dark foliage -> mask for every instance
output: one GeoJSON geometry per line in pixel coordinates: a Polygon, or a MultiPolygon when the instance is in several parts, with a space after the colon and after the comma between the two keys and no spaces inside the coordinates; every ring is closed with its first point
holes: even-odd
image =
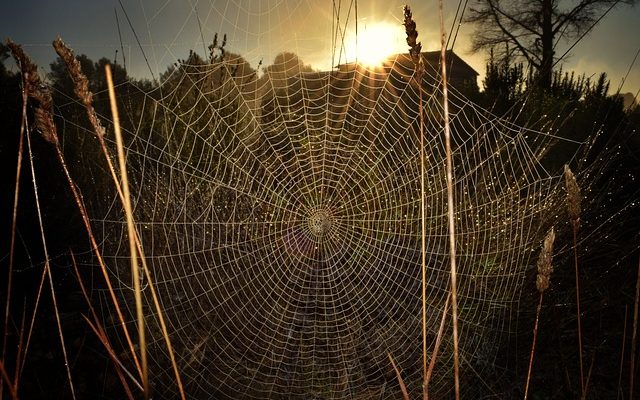
{"type": "MultiPolygon", "coordinates": [[[[507,64],[491,58],[487,65],[487,72],[480,101],[495,113],[524,126],[571,140],[556,140],[542,160],[543,166],[551,171],[559,171],[565,163],[578,173],[583,199],[579,245],[584,350],[585,372],[593,365],[588,398],[616,398],[618,390],[618,375],[620,358],[623,353],[626,358],[622,371],[628,371],[628,329],[626,348],[621,348],[626,308],[630,319],[639,253],[636,244],[640,237],[637,204],[640,193],[640,169],[638,161],[640,154],[638,107],[628,110],[623,109],[622,96],[609,94],[609,81],[604,73],[595,80],[560,70],[555,71],[548,90],[540,90],[535,83],[535,77],[525,72],[522,64],[507,64]]],[[[578,349],[575,316],[575,287],[569,218],[563,209],[553,217],[560,232],[558,256],[552,285],[543,307],[533,372],[531,398],[561,399],[579,397],[578,349]]],[[[520,307],[523,342],[518,347],[507,350],[505,354],[520,355],[515,361],[521,373],[513,378],[524,383],[526,368],[524,364],[529,347],[537,295],[533,283],[535,278],[532,272],[530,290],[523,293],[524,300],[520,307]]],[[[629,379],[623,374],[622,389],[626,388],[629,379]]]]}

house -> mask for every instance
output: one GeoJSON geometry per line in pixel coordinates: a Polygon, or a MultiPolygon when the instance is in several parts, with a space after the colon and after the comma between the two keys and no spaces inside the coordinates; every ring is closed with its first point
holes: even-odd
{"type": "MultiPolygon", "coordinates": [[[[448,84],[462,93],[473,92],[479,91],[477,80],[479,73],[455,53],[451,49],[446,52],[448,84]]],[[[336,70],[343,72],[347,72],[355,70],[366,69],[375,74],[388,75],[397,79],[408,80],[414,73],[415,65],[408,52],[391,56],[385,60],[380,68],[367,68],[355,63],[350,63],[339,65],[336,70]]],[[[425,74],[424,78],[427,85],[434,85],[439,84],[441,74],[440,51],[421,52],[425,68],[425,74]]]]}
{"type": "MultiPolygon", "coordinates": [[[[416,90],[404,90],[410,86],[415,86],[415,65],[409,53],[392,55],[379,67],[369,67],[356,63],[341,64],[331,71],[304,71],[294,68],[281,71],[270,71],[262,78],[257,92],[261,107],[261,121],[266,124],[282,121],[292,124],[304,122],[308,126],[323,126],[328,123],[339,127],[352,118],[366,120],[374,108],[381,109],[386,108],[402,114],[404,119],[408,121],[418,108],[412,107],[415,102],[416,90]]],[[[478,92],[478,73],[450,49],[447,53],[447,74],[450,87],[466,96],[478,92]]],[[[429,93],[436,93],[440,90],[441,80],[440,51],[422,52],[425,69],[422,82],[423,88],[429,93]]]]}

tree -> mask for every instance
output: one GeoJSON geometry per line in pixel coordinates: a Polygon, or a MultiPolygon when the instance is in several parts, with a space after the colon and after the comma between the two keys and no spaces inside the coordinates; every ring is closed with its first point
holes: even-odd
{"type": "Polygon", "coordinates": [[[284,75],[294,75],[303,72],[312,72],[313,70],[311,66],[304,63],[295,53],[289,52],[283,52],[276,55],[272,64],[264,68],[265,73],[281,73],[284,75]]]}
{"type": "Polygon", "coordinates": [[[524,58],[536,72],[536,83],[538,87],[546,89],[551,85],[554,65],[563,58],[566,53],[557,58],[555,50],[560,42],[573,42],[572,46],[580,40],[615,6],[622,3],[631,4],[636,0],[586,0],[572,1],[550,0],[477,0],[477,6],[471,8],[471,14],[466,20],[476,25],[476,33],[473,39],[473,51],[488,50],[493,49],[498,60],[507,62],[514,58],[524,58]]]}

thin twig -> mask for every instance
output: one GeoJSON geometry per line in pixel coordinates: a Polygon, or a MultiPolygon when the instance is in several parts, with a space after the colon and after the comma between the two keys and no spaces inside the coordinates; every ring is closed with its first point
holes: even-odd
{"type": "Polygon", "coordinates": [[[443,11],[443,1],[439,0],[440,31],[441,37],[441,59],[443,98],[444,126],[446,154],[448,215],[450,259],[451,275],[451,288],[453,335],[454,385],[456,400],[460,400],[459,357],[459,352],[457,294],[456,242],[455,237],[455,221],[454,204],[453,181],[453,167],[450,130],[448,100],[448,88],[446,64],[446,58],[445,35],[443,11]]]}
{"type": "Polygon", "coordinates": [[[107,64],[105,67],[108,85],[111,108],[115,130],[116,142],[124,199],[124,209],[127,222],[131,267],[132,277],[134,288],[138,329],[138,335],[142,373],[142,381],[145,399],[149,399],[150,395],[149,389],[147,357],[146,350],[145,327],[140,281],[138,261],[138,253],[135,241],[135,228],[133,218],[133,213],[130,198],[129,187],[126,169],[126,164],[122,136],[120,129],[119,118],[110,66],[107,64]]]}

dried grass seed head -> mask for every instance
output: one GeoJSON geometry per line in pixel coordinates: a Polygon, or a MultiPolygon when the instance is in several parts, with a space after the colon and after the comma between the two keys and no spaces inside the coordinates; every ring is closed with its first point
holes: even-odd
{"type": "Polygon", "coordinates": [[[89,83],[87,77],[82,71],[81,65],[74,55],[70,47],[67,46],[59,36],[53,41],[53,46],[57,53],[65,63],[74,85],[74,92],[87,111],[88,117],[97,135],[103,137],[105,134],[105,130],[97,116],[93,107],[92,102],[93,95],[89,88],[89,83]]]}
{"type": "Polygon", "coordinates": [[[24,89],[28,98],[35,102],[34,109],[34,115],[36,127],[47,142],[54,144],[58,143],[57,133],[53,117],[52,109],[53,103],[51,93],[47,85],[42,82],[38,73],[37,66],[23,50],[21,46],[8,39],[7,44],[22,73],[24,89]]]}
{"type": "Polygon", "coordinates": [[[553,260],[553,246],[555,238],[555,232],[553,226],[545,237],[541,251],[538,259],[537,266],[538,273],[536,280],[536,287],[540,293],[544,292],[550,285],[550,276],[553,271],[552,258],[553,260]]]}
{"type": "Polygon", "coordinates": [[[416,66],[420,66],[420,55],[422,49],[421,42],[417,42],[418,32],[416,28],[416,24],[412,17],[412,13],[410,7],[406,4],[403,9],[404,13],[404,24],[407,37],[406,41],[409,46],[409,52],[416,66]]]}
{"type": "Polygon", "coordinates": [[[64,43],[60,37],[58,37],[53,42],[53,46],[57,53],[65,63],[74,84],[74,91],[77,97],[85,104],[91,104],[92,100],[92,94],[89,90],[89,85],[87,77],[82,72],[80,63],[75,57],[72,50],[64,43]]]}
{"type": "Polygon", "coordinates": [[[581,199],[580,190],[575,177],[567,164],[564,166],[565,186],[567,194],[567,207],[569,216],[573,223],[578,223],[580,218],[581,210],[581,199]]]}

